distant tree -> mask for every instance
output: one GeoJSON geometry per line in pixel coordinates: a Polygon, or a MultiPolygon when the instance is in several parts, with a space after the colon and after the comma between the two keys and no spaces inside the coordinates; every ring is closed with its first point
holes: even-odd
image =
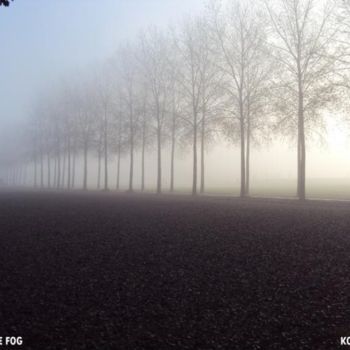
{"type": "Polygon", "coordinates": [[[206,44],[202,19],[194,18],[196,19],[187,19],[180,31],[176,42],[180,57],[177,81],[181,95],[182,102],[184,106],[184,119],[187,125],[184,131],[188,136],[192,149],[193,165],[192,176],[192,195],[196,195],[198,190],[198,143],[199,131],[203,115],[203,98],[205,89],[207,84],[205,71],[208,67],[208,60],[209,48],[206,44]]]}
{"type": "Polygon", "coordinates": [[[113,116],[111,123],[110,123],[113,130],[113,134],[111,138],[111,147],[114,153],[116,153],[117,168],[116,179],[116,189],[119,190],[120,188],[120,182],[121,160],[122,155],[127,149],[128,140],[126,136],[127,132],[125,123],[123,106],[122,99],[120,92],[120,85],[119,88],[116,88],[116,103],[113,104],[112,114],[113,116]]]}
{"type": "MultiPolygon", "coordinates": [[[[105,65],[99,73],[99,76],[96,80],[95,84],[98,104],[97,108],[101,118],[101,123],[98,123],[100,133],[102,130],[102,136],[99,141],[103,141],[100,145],[104,153],[104,190],[107,191],[108,189],[108,170],[109,142],[110,144],[109,135],[111,127],[110,123],[112,118],[112,112],[114,100],[113,91],[114,86],[111,78],[110,65],[105,65]]],[[[100,168],[99,171],[100,174],[100,168]]]]}
{"type": "Polygon", "coordinates": [[[176,47],[172,51],[174,52],[169,63],[170,73],[169,71],[170,83],[169,96],[168,113],[170,114],[170,118],[168,118],[166,126],[168,130],[167,130],[170,137],[170,179],[170,192],[174,192],[175,174],[175,150],[181,128],[183,125],[182,115],[183,116],[181,95],[179,91],[178,74],[178,61],[175,56],[176,56],[176,47]]]}
{"type": "Polygon", "coordinates": [[[81,145],[83,149],[83,189],[87,191],[88,165],[88,153],[90,148],[92,147],[93,139],[96,127],[96,114],[97,116],[96,108],[97,104],[96,100],[96,96],[94,88],[91,82],[82,87],[83,82],[81,82],[81,85],[77,87],[76,93],[74,97],[75,99],[75,107],[77,115],[77,128],[79,136],[79,140],[81,145]]]}
{"type": "Polygon", "coordinates": [[[138,82],[135,49],[128,45],[120,48],[117,54],[115,62],[117,74],[116,74],[119,87],[119,94],[120,96],[119,103],[121,111],[120,115],[123,116],[129,146],[130,161],[129,178],[129,187],[128,189],[131,193],[134,189],[134,159],[137,140],[137,133],[139,125],[138,115],[136,111],[137,99],[138,99],[137,92],[137,84],[138,82]]]}
{"type": "Polygon", "coordinates": [[[138,113],[140,116],[140,125],[141,147],[141,191],[143,192],[145,189],[145,158],[146,148],[150,141],[150,124],[149,103],[147,83],[145,80],[143,85],[141,82],[138,105],[138,113]]]}
{"type": "Polygon", "coordinates": [[[151,28],[141,39],[142,58],[141,60],[142,64],[141,68],[150,90],[150,108],[153,119],[152,125],[155,131],[156,136],[157,152],[157,193],[161,193],[162,189],[162,143],[164,135],[164,128],[166,123],[167,113],[167,109],[169,88],[168,65],[167,57],[169,53],[167,39],[165,35],[155,28],[151,28]]]}

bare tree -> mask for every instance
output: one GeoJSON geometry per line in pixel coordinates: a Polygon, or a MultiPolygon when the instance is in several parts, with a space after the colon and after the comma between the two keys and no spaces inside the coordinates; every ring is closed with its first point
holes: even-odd
{"type": "Polygon", "coordinates": [[[77,118],[77,126],[79,134],[79,139],[83,149],[83,189],[87,191],[88,165],[88,153],[90,148],[91,148],[95,130],[96,104],[96,96],[93,87],[88,85],[83,88],[82,86],[78,86],[76,90],[75,101],[75,107],[77,118]]]}
{"type": "Polygon", "coordinates": [[[133,48],[126,46],[119,49],[116,59],[117,79],[120,86],[120,107],[123,111],[122,113],[125,117],[125,124],[128,130],[128,138],[130,158],[129,183],[129,191],[132,192],[134,188],[133,184],[134,182],[134,158],[136,138],[136,134],[138,127],[138,121],[137,114],[135,111],[137,100],[137,75],[136,56],[133,48]]]}
{"type": "MultiPolygon", "coordinates": [[[[254,94],[256,98],[264,86],[263,82],[266,77],[264,70],[265,64],[263,55],[261,53],[263,49],[262,44],[264,40],[264,29],[263,22],[260,20],[258,10],[252,1],[244,2],[239,0],[235,0],[224,6],[224,2],[219,0],[211,2],[209,10],[209,22],[213,33],[215,37],[215,44],[217,55],[217,65],[224,75],[223,87],[229,100],[226,104],[226,110],[231,117],[232,127],[230,130],[239,130],[241,180],[240,191],[241,198],[249,195],[249,170],[251,123],[251,111],[250,109],[254,94]]],[[[234,134],[232,139],[237,139],[234,134]]]]}
{"type": "Polygon", "coordinates": [[[149,142],[149,119],[150,119],[148,103],[149,103],[148,98],[148,93],[147,84],[145,83],[140,86],[141,90],[139,94],[140,97],[139,102],[139,106],[140,122],[141,144],[141,191],[143,192],[145,189],[145,160],[146,148],[149,142]]]}
{"type": "Polygon", "coordinates": [[[176,41],[180,55],[181,65],[178,76],[178,81],[182,95],[183,102],[187,111],[184,117],[192,135],[193,161],[192,194],[196,196],[198,189],[198,134],[201,121],[201,111],[203,111],[204,91],[207,76],[205,72],[208,62],[209,47],[206,44],[203,23],[201,19],[188,19],[184,24],[177,40],[176,41]]]}
{"type": "Polygon", "coordinates": [[[273,55],[280,63],[283,69],[280,73],[279,90],[278,94],[282,97],[280,108],[285,111],[284,122],[290,127],[294,125],[297,132],[297,165],[298,177],[297,194],[300,200],[305,199],[306,193],[305,189],[306,169],[306,136],[307,130],[319,120],[323,110],[332,99],[332,91],[334,87],[331,81],[334,70],[335,59],[334,48],[334,39],[337,34],[337,28],[333,26],[332,16],[334,12],[335,1],[295,0],[280,0],[273,3],[263,0],[271,22],[272,32],[269,39],[269,44],[273,55]]]}
{"type": "Polygon", "coordinates": [[[144,77],[147,81],[150,91],[151,98],[150,107],[151,113],[154,117],[154,121],[153,126],[156,134],[157,144],[157,193],[161,193],[162,189],[162,143],[164,135],[163,135],[167,114],[166,108],[168,101],[169,86],[168,71],[168,60],[167,62],[168,49],[167,38],[155,28],[151,28],[141,39],[142,57],[141,61],[144,77]]]}
{"type": "Polygon", "coordinates": [[[170,137],[170,143],[171,141],[170,150],[170,191],[173,192],[174,191],[175,177],[175,153],[176,145],[179,134],[181,128],[183,123],[182,116],[181,96],[179,90],[179,85],[177,81],[178,77],[177,65],[177,61],[171,61],[170,67],[171,71],[169,75],[170,77],[170,87],[169,91],[170,101],[168,108],[171,117],[168,120],[167,126],[170,137]]]}
{"type": "MultiPolygon", "coordinates": [[[[108,61],[98,73],[95,83],[97,98],[97,102],[98,104],[97,109],[101,114],[101,121],[99,131],[102,131],[101,140],[99,141],[103,141],[101,146],[104,153],[104,190],[107,191],[108,189],[108,167],[109,149],[110,139],[109,135],[111,127],[111,121],[113,114],[113,107],[115,94],[113,94],[114,87],[112,79],[111,65],[108,61]]],[[[100,174],[100,167],[99,169],[99,176],[100,174]]],[[[99,119],[97,114],[97,119],[99,119]]]]}

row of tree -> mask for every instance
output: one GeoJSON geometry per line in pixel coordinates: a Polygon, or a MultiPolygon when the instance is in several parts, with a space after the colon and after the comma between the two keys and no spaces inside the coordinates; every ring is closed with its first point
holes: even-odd
{"type": "Polygon", "coordinates": [[[344,97],[349,87],[349,3],[335,0],[268,0],[254,1],[240,0],[222,1],[218,0],[209,2],[205,13],[199,17],[186,19],[180,26],[166,31],[153,28],[143,32],[134,43],[121,46],[113,57],[100,67],[78,79],[70,79],[61,86],[40,97],[32,113],[25,137],[27,146],[19,159],[8,161],[10,182],[23,181],[24,173],[17,165],[32,164],[34,186],[72,189],[75,185],[77,156],[83,158],[83,188],[87,189],[89,155],[94,154],[98,160],[98,188],[109,189],[109,166],[111,158],[117,161],[116,186],[119,190],[121,157],[129,157],[129,191],[134,189],[135,152],[141,153],[141,190],[145,190],[145,154],[155,146],[157,157],[156,193],[162,192],[162,159],[166,149],[170,158],[170,190],[174,191],[175,175],[175,152],[177,147],[185,145],[191,148],[193,160],[192,193],[205,192],[205,156],[208,143],[223,137],[240,146],[240,193],[242,197],[249,195],[251,146],[282,134],[290,136],[297,146],[297,196],[305,200],[306,154],[306,139],[319,129],[324,114],[339,107],[339,97],[344,97]]]}

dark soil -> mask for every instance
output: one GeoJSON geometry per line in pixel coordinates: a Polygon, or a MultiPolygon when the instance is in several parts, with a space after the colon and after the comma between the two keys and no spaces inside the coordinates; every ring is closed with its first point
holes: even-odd
{"type": "Polygon", "coordinates": [[[22,349],[42,350],[47,349],[153,349],[157,350],[176,349],[340,349],[340,336],[350,336],[350,203],[281,201],[277,200],[248,200],[145,195],[102,193],[63,193],[1,192],[0,197],[0,336],[23,336],[24,342],[22,349]]]}

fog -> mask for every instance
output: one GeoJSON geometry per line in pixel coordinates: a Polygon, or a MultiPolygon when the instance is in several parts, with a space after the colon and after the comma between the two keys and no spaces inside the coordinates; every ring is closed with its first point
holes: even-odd
{"type": "MultiPolygon", "coordinates": [[[[151,28],[157,27],[159,32],[172,32],[172,27],[176,31],[183,26],[185,18],[194,18],[205,13],[206,2],[198,0],[135,0],[129,1],[105,0],[101,2],[89,0],[33,1],[16,0],[7,8],[0,8],[0,39],[2,44],[0,74],[1,78],[0,91],[1,101],[0,124],[2,165],[1,175],[4,182],[8,182],[10,157],[16,158],[27,149],[24,130],[32,123],[38,101],[51,97],[49,90],[60,90],[62,85],[73,83],[71,89],[81,79],[85,85],[85,77],[90,75],[98,78],[101,66],[114,57],[121,46],[132,45],[151,28]]],[[[306,139],[306,183],[311,184],[318,179],[324,179],[323,185],[327,186],[336,190],[350,179],[349,131],[344,121],[345,109],[338,106],[347,97],[340,91],[338,99],[334,98],[333,105],[322,110],[324,124],[322,129],[315,126],[311,137],[306,139]]],[[[286,183],[286,191],[280,194],[294,195],[296,190],[297,168],[297,156],[296,137],[291,137],[276,131],[269,131],[265,141],[251,144],[250,165],[250,185],[252,193],[270,195],[274,182],[279,189],[286,183]]],[[[220,133],[206,144],[205,155],[206,192],[239,193],[241,173],[241,156],[239,143],[220,133]]],[[[178,191],[190,190],[193,185],[193,158],[191,142],[186,142],[175,148],[175,186],[178,191]]],[[[155,143],[147,148],[145,158],[145,190],[154,191],[157,186],[157,150],[155,143]]],[[[161,151],[162,159],[162,190],[168,191],[170,184],[170,143],[165,141],[161,151]]],[[[96,152],[90,146],[88,157],[88,169],[87,187],[95,189],[98,179],[98,164],[96,152]]],[[[120,171],[120,189],[128,189],[130,170],[130,155],[126,149],[121,156],[120,171]]],[[[116,189],[117,159],[114,151],[108,155],[108,189],[116,189]]],[[[34,169],[33,160],[22,162],[16,164],[26,165],[21,168],[22,179],[19,184],[34,185],[34,169]]],[[[135,146],[133,183],[136,190],[141,188],[141,148],[135,146]]],[[[76,187],[83,187],[84,158],[80,150],[76,159],[76,187]]],[[[43,168],[44,183],[47,180],[48,170],[43,168]]],[[[274,114],[265,108],[257,113],[274,114]]],[[[100,182],[103,182],[104,171],[101,165],[100,182]]],[[[269,104],[270,97],[265,98],[265,104],[269,104]]],[[[200,176],[198,168],[198,187],[200,176]]],[[[116,83],[115,89],[120,89],[116,83]]]]}

